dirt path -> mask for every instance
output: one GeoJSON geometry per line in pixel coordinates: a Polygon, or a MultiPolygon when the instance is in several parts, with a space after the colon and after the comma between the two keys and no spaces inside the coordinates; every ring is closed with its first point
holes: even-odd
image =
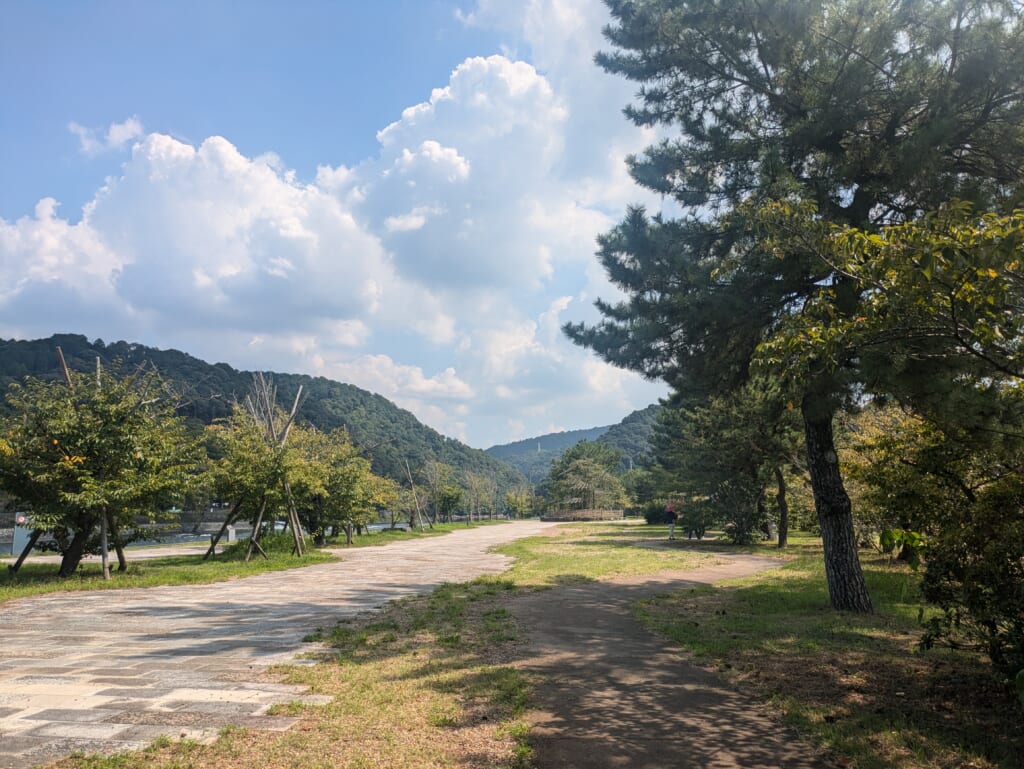
{"type": "Polygon", "coordinates": [[[539,769],[696,769],[821,769],[813,751],[764,714],[760,707],[714,674],[690,664],[666,641],[645,630],[631,615],[629,605],[640,599],[693,586],[748,575],[780,565],[776,560],[752,556],[734,556],[721,565],[632,579],[561,587],[524,596],[513,603],[512,611],[527,629],[531,641],[519,664],[542,681],[535,697],[540,710],[531,716],[535,766],[539,769]]]}

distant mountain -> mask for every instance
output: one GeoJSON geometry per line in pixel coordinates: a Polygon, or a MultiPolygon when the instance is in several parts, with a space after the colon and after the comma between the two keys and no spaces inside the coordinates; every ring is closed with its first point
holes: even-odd
{"type": "Polygon", "coordinates": [[[611,428],[607,426],[554,433],[490,447],[485,451],[490,455],[507,463],[535,483],[546,475],[553,460],[559,458],[564,451],[582,440],[596,440],[611,428]]]}
{"type": "MultiPolygon", "coordinates": [[[[271,373],[281,406],[289,409],[301,384],[305,395],[297,416],[323,430],[346,427],[353,440],[369,452],[375,472],[405,482],[407,461],[414,472],[428,460],[442,461],[461,471],[473,471],[494,476],[503,489],[525,480],[515,469],[486,453],[444,436],[419,421],[411,412],[401,409],[382,396],[327,378],[293,374],[271,373]]],[[[32,341],[0,340],[0,391],[5,392],[10,383],[31,376],[43,379],[56,379],[62,376],[55,348],[60,346],[70,368],[81,371],[94,371],[97,356],[107,366],[119,365],[123,369],[133,369],[144,362],[152,365],[185,396],[180,411],[194,425],[206,424],[229,415],[234,401],[243,398],[251,386],[254,373],[235,369],[224,363],[210,364],[178,350],[161,350],[122,341],[106,344],[101,340],[91,342],[82,335],[63,334],[32,341]]],[[[6,402],[0,399],[0,410],[7,410],[6,402]]]]}
{"type": "Polygon", "coordinates": [[[510,464],[532,481],[537,482],[547,474],[552,462],[560,457],[565,450],[583,440],[603,442],[617,448],[622,454],[622,470],[643,464],[648,458],[650,449],[649,440],[660,406],[653,404],[644,409],[633,412],[616,425],[554,433],[491,447],[486,450],[488,454],[510,464]]]}

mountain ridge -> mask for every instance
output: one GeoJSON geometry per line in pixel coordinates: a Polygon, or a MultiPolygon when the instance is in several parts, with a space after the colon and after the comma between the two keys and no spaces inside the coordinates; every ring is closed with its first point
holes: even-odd
{"type": "Polygon", "coordinates": [[[660,408],[660,404],[652,404],[642,409],[632,412],[616,424],[605,426],[550,433],[490,447],[484,451],[513,466],[533,482],[537,482],[545,476],[553,461],[557,460],[567,449],[582,440],[603,442],[619,450],[622,454],[621,470],[625,470],[645,464],[650,450],[649,439],[660,408]]]}
{"type": "MultiPolygon", "coordinates": [[[[504,489],[526,481],[524,477],[510,465],[484,452],[438,432],[383,396],[358,387],[319,376],[262,371],[273,378],[280,406],[290,407],[301,384],[305,395],[296,416],[323,430],[345,427],[354,441],[369,453],[375,472],[403,482],[407,480],[407,463],[413,470],[432,460],[443,462],[465,472],[479,472],[492,475],[504,489]]],[[[164,350],[122,340],[106,344],[101,338],[91,342],[84,335],[64,333],[37,340],[0,339],[0,387],[5,393],[10,384],[28,376],[52,380],[63,376],[55,347],[61,347],[69,368],[79,371],[93,371],[97,356],[104,365],[128,370],[146,363],[155,367],[163,378],[178,387],[185,398],[178,412],[196,427],[230,415],[232,404],[249,392],[255,372],[236,369],[224,362],[210,363],[176,349],[164,350]]],[[[6,401],[0,401],[0,410],[7,411],[6,401]]]]}

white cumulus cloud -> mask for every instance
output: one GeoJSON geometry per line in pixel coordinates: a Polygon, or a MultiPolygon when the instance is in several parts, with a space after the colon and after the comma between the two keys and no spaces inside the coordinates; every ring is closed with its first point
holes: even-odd
{"type": "Polygon", "coordinates": [[[73,121],[68,124],[68,130],[78,137],[81,152],[88,156],[94,156],[106,152],[115,151],[123,149],[136,140],[144,136],[145,132],[141,122],[137,117],[133,116],[120,123],[111,123],[104,135],[100,135],[96,130],[85,127],[73,121]]]}
{"type": "Polygon", "coordinates": [[[628,202],[645,202],[624,171],[623,156],[642,147],[647,139],[619,115],[633,87],[603,74],[591,63],[607,13],[598,0],[482,0],[462,14],[463,22],[496,30],[530,62],[503,55],[470,58],[455,67],[449,78],[379,131],[377,153],[351,166],[320,165],[314,178],[302,180],[277,153],[247,156],[228,137],[212,136],[194,144],[144,129],[136,117],[110,126],[105,132],[71,125],[86,155],[132,147],[119,170],[102,182],[78,217],[62,216],[54,199],[41,200],[33,216],[0,223],[0,335],[37,336],[64,330],[178,348],[201,357],[249,368],[300,371],[337,378],[382,394],[448,434],[483,446],[541,432],[553,425],[569,428],[612,422],[658,398],[664,389],[611,367],[569,342],[559,329],[565,321],[593,317],[592,299],[614,295],[593,255],[596,236],[613,225],[628,202]]]}

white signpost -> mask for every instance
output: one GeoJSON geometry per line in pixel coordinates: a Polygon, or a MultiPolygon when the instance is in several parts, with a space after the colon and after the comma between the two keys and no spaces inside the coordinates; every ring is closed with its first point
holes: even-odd
{"type": "Polygon", "coordinates": [[[19,556],[26,546],[31,536],[32,530],[26,526],[27,520],[25,514],[19,513],[15,515],[15,524],[13,532],[13,538],[11,554],[14,556],[19,556]]]}

